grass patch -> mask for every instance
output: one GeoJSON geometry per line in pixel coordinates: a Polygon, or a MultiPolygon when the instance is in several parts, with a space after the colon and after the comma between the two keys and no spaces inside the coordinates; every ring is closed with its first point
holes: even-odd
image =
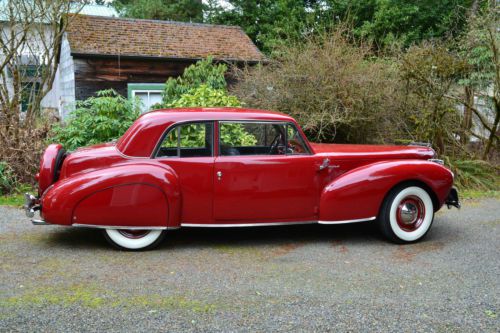
{"type": "Polygon", "coordinates": [[[489,198],[500,199],[500,191],[494,190],[478,190],[467,189],[459,191],[459,196],[463,199],[480,199],[489,198]]]}
{"type": "Polygon", "coordinates": [[[10,195],[0,196],[0,206],[20,207],[24,206],[24,194],[18,193],[19,194],[14,194],[10,195]]]}
{"type": "Polygon", "coordinates": [[[97,288],[80,285],[75,285],[65,288],[37,288],[27,291],[22,295],[0,299],[0,307],[12,307],[35,306],[58,305],[70,306],[71,305],[79,305],[90,308],[98,308],[104,304],[104,299],[99,295],[101,294],[97,288]]]}
{"type": "Polygon", "coordinates": [[[46,288],[39,287],[29,290],[18,296],[6,297],[0,296],[0,308],[44,306],[54,305],[69,306],[80,306],[92,309],[116,307],[121,307],[130,309],[135,308],[139,308],[165,310],[184,310],[199,313],[209,313],[215,311],[217,307],[215,304],[207,303],[201,301],[189,299],[183,296],[177,295],[161,296],[163,295],[139,295],[131,296],[119,295],[94,285],[89,285],[77,284],[75,285],[55,288],[51,287],[46,288]]]}
{"type": "Polygon", "coordinates": [[[32,186],[28,185],[20,185],[13,193],[6,195],[1,195],[0,198],[0,206],[21,207],[24,205],[24,193],[28,192],[31,193],[35,193],[36,191],[32,186]]]}

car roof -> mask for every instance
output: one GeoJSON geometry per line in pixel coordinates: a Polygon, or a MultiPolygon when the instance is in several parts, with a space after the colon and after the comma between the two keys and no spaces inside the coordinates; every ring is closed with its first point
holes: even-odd
{"type": "Polygon", "coordinates": [[[195,107],[190,108],[185,108],[163,109],[151,111],[143,115],[142,117],[149,117],[146,115],[154,115],[156,119],[160,115],[166,119],[177,122],[179,121],[202,120],[260,120],[283,121],[294,121],[291,117],[282,113],[272,111],[248,108],[228,107],[213,107],[209,108],[195,107]]]}
{"type": "Polygon", "coordinates": [[[187,108],[165,109],[157,110],[148,112],[139,117],[118,141],[117,146],[118,150],[124,155],[141,157],[149,157],[153,149],[166,128],[174,124],[183,122],[216,120],[225,121],[235,120],[252,121],[270,121],[291,122],[296,123],[293,118],[284,114],[270,111],[246,108],[222,107],[214,108],[187,108]]]}

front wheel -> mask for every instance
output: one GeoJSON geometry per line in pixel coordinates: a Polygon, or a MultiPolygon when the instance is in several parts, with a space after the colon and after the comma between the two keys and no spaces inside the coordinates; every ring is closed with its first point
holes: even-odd
{"type": "Polygon", "coordinates": [[[104,229],[104,235],[108,242],[118,249],[131,250],[144,250],[151,249],[155,247],[161,242],[165,235],[165,231],[161,230],[138,230],[116,229],[104,229]]]}
{"type": "Polygon", "coordinates": [[[392,190],[384,201],[379,217],[379,225],[382,232],[387,238],[396,243],[409,243],[417,241],[424,237],[429,230],[432,224],[434,216],[434,206],[431,198],[428,192],[420,186],[410,186],[406,185],[397,187],[392,190]]]}

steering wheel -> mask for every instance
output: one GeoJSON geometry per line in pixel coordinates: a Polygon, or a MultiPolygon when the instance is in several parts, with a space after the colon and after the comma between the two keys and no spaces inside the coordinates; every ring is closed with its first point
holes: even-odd
{"type": "Polygon", "coordinates": [[[279,145],[279,141],[280,143],[282,134],[277,134],[273,140],[270,146],[269,153],[269,155],[272,155],[275,150],[276,150],[276,152],[279,145]]]}

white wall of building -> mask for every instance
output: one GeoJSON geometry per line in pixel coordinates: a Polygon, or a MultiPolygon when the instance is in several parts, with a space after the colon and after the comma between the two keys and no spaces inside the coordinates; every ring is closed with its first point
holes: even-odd
{"type": "Polygon", "coordinates": [[[54,85],[53,89],[57,90],[57,94],[59,99],[59,113],[62,119],[66,117],[74,108],[75,104],[75,84],[74,63],[69,44],[65,34],[62,40],[60,61],[58,71],[58,84],[54,85]]]}

